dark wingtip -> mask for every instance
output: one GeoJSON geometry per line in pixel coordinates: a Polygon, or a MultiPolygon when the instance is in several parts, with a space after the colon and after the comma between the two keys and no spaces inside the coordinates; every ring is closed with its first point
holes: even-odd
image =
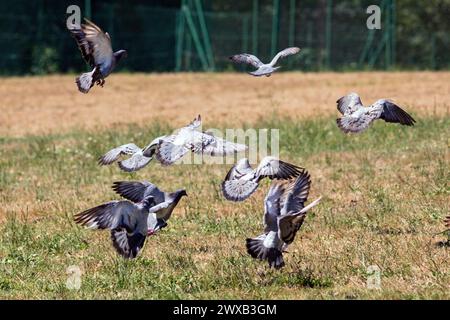
{"type": "Polygon", "coordinates": [[[251,256],[256,259],[263,260],[267,260],[270,267],[277,269],[279,269],[285,266],[281,251],[275,248],[268,248],[264,247],[263,242],[264,241],[260,239],[248,238],[247,237],[246,242],[247,253],[251,256]]]}

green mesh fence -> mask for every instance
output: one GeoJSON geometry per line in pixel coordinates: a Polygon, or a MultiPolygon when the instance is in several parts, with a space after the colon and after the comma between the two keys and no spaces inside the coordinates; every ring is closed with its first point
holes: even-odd
{"type": "Polygon", "coordinates": [[[0,44],[2,51],[0,62],[0,74],[9,75],[58,73],[63,72],[77,72],[87,69],[65,25],[67,5],[78,4],[83,12],[90,14],[95,22],[111,35],[114,49],[128,49],[128,59],[120,66],[120,71],[158,72],[211,70],[222,71],[246,68],[232,65],[227,56],[242,52],[254,53],[264,61],[270,60],[273,53],[288,46],[295,45],[302,48],[302,53],[283,62],[283,70],[297,69],[306,71],[323,70],[402,69],[448,69],[450,65],[450,18],[450,0],[439,0],[440,7],[416,8],[413,0],[382,0],[376,1],[354,0],[345,1],[331,0],[308,1],[304,0],[249,0],[237,2],[215,0],[211,1],[190,0],[168,1],[97,1],[5,0],[1,2],[0,17],[0,44]],[[382,30],[368,30],[366,26],[366,8],[372,4],[380,5],[382,12],[382,30]]]}

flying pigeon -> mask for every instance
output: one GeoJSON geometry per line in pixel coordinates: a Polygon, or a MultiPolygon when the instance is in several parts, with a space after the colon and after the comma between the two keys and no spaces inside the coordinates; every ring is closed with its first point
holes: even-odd
{"type": "Polygon", "coordinates": [[[364,107],[358,94],[354,93],[351,93],[337,100],[337,107],[340,113],[344,116],[336,120],[338,126],[343,132],[348,133],[348,132],[357,133],[362,132],[368,128],[372,122],[378,119],[382,119],[387,122],[396,123],[409,126],[413,126],[416,121],[406,112],[389,100],[383,99],[377,101],[370,106],[364,107]]]}
{"type": "MultiPolygon", "coordinates": [[[[156,214],[156,218],[166,226],[167,222],[178,203],[183,196],[187,196],[186,189],[181,189],[171,193],[161,191],[157,186],[147,181],[118,181],[113,183],[112,187],[115,192],[124,198],[129,200],[135,203],[139,203],[148,197],[153,197],[155,204],[150,210],[156,214]]],[[[151,230],[149,227],[149,233],[153,233],[157,230],[151,230]]]]}
{"type": "Polygon", "coordinates": [[[274,180],[265,199],[265,208],[264,219],[265,229],[264,233],[255,238],[246,238],[246,244],[247,252],[254,258],[261,260],[268,260],[269,266],[278,269],[284,267],[284,262],[282,254],[293,241],[297,232],[303,224],[308,210],[317,205],[320,201],[320,197],[306,206],[304,204],[307,200],[311,183],[310,176],[307,171],[303,171],[296,179],[292,179],[288,181],[278,180],[274,180]]]}
{"type": "Polygon", "coordinates": [[[198,115],[190,124],[176,131],[175,133],[165,137],[160,141],[156,151],[156,158],[162,165],[171,165],[181,158],[190,151],[199,154],[214,156],[221,156],[228,155],[247,150],[247,146],[240,144],[230,142],[215,136],[210,132],[201,132],[197,130],[202,124],[200,115],[198,115]]]}
{"type": "Polygon", "coordinates": [[[252,195],[258,187],[260,181],[265,178],[274,179],[281,179],[285,180],[297,177],[302,173],[303,168],[297,166],[283,161],[271,156],[267,156],[261,160],[257,168],[253,169],[249,163],[248,159],[244,158],[240,160],[230,169],[222,183],[222,190],[226,199],[232,201],[243,201],[252,195]]]}
{"type": "Polygon", "coordinates": [[[91,72],[84,73],[80,76],[76,78],[76,81],[79,91],[83,93],[88,93],[90,89],[95,83],[103,87],[105,81],[104,79],[110,74],[117,64],[122,58],[127,57],[127,50],[121,50],[113,52],[111,44],[111,40],[109,34],[102,31],[99,27],[89,20],[85,18],[86,23],[79,26],[73,24],[69,29],[72,35],[75,39],[85,61],[93,68],[91,72]]]}
{"type": "Polygon", "coordinates": [[[274,72],[280,68],[280,66],[276,67],[275,66],[279,59],[287,57],[287,56],[296,54],[300,52],[300,48],[296,47],[290,47],[281,51],[274,57],[270,63],[266,64],[262,63],[256,56],[246,53],[234,55],[229,57],[229,59],[236,63],[243,63],[251,65],[258,69],[252,72],[249,72],[251,75],[259,77],[264,75],[268,77],[274,72]]]}
{"type": "Polygon", "coordinates": [[[75,222],[84,226],[95,229],[111,229],[111,238],[113,246],[118,253],[122,256],[129,259],[135,258],[143,247],[146,237],[156,231],[166,226],[165,220],[160,220],[152,209],[156,205],[153,196],[148,196],[138,203],[133,203],[127,200],[117,201],[111,201],[98,206],[76,214],[74,218],[75,222]]]}
{"type": "Polygon", "coordinates": [[[118,162],[118,166],[124,171],[129,172],[133,172],[141,169],[150,163],[154,156],[159,142],[166,136],[160,136],[152,141],[149,145],[142,149],[136,145],[132,143],[122,145],[113,149],[109,151],[98,159],[99,165],[109,165],[115,162],[119,159],[121,155],[127,155],[131,156],[128,159],[118,162]]]}

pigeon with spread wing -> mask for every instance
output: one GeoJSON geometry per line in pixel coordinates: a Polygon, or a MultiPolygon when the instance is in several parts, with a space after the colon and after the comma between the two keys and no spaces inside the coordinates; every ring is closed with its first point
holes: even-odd
{"type": "Polygon", "coordinates": [[[308,210],[317,205],[320,201],[320,197],[306,206],[305,206],[309,193],[311,182],[309,173],[304,171],[297,178],[289,180],[274,180],[265,199],[265,208],[264,219],[265,229],[264,233],[255,238],[247,238],[246,243],[247,251],[253,258],[268,261],[269,266],[278,269],[284,267],[283,252],[294,240],[296,234],[304,222],[308,210]]]}
{"type": "MultiPolygon", "coordinates": [[[[122,197],[131,201],[134,203],[139,203],[148,197],[153,197],[155,204],[150,210],[156,214],[156,218],[165,226],[167,225],[167,221],[171,216],[173,211],[183,196],[187,196],[186,189],[181,189],[174,192],[163,192],[155,185],[147,181],[118,181],[113,183],[113,190],[122,197]]],[[[149,233],[153,233],[157,230],[148,229],[149,233]]]]}
{"type": "Polygon", "coordinates": [[[85,61],[93,68],[91,72],[84,73],[75,79],[79,90],[81,93],[88,93],[90,89],[95,84],[99,85],[103,87],[105,81],[104,79],[110,74],[121,59],[127,56],[126,50],[119,50],[113,53],[110,37],[108,33],[101,30],[99,27],[89,20],[85,18],[85,24],[78,25],[74,24],[69,27],[69,30],[75,39],[85,61]]]}
{"type": "Polygon", "coordinates": [[[162,165],[171,165],[181,158],[190,151],[199,154],[213,156],[219,156],[232,155],[239,152],[245,151],[247,147],[246,145],[230,142],[216,136],[212,133],[207,131],[203,132],[197,130],[201,125],[201,116],[199,115],[188,125],[178,130],[174,133],[164,138],[160,141],[156,151],[156,158],[162,165]]]}
{"type": "Polygon", "coordinates": [[[277,62],[282,58],[292,55],[296,54],[300,52],[300,48],[296,47],[290,47],[281,51],[274,57],[270,63],[265,64],[259,60],[256,56],[246,53],[234,55],[229,57],[229,59],[236,63],[241,63],[248,64],[256,68],[256,70],[248,73],[252,75],[258,77],[261,76],[266,76],[268,77],[274,72],[280,68],[280,66],[276,66],[277,62]]]}
{"type": "Polygon", "coordinates": [[[143,168],[149,164],[153,159],[159,143],[165,136],[160,136],[152,141],[149,145],[142,149],[133,143],[126,144],[112,149],[103,155],[98,159],[98,165],[109,165],[117,161],[122,155],[126,155],[131,156],[124,160],[118,161],[118,165],[120,169],[126,172],[132,172],[137,171],[143,168]]]}
{"type": "Polygon", "coordinates": [[[74,216],[75,222],[84,226],[94,229],[107,229],[111,230],[111,238],[113,246],[118,253],[122,256],[129,259],[135,258],[144,246],[147,235],[151,234],[149,230],[153,232],[165,226],[165,221],[157,218],[155,213],[150,209],[156,205],[153,196],[148,196],[138,203],[133,203],[127,200],[117,201],[111,201],[79,213],[74,216]]]}
{"type": "Polygon", "coordinates": [[[253,170],[247,158],[240,159],[228,172],[222,184],[222,191],[226,199],[232,201],[243,201],[252,195],[258,187],[261,180],[265,178],[274,179],[282,179],[284,180],[294,178],[301,174],[303,168],[297,166],[283,161],[271,156],[267,156],[261,160],[257,168],[253,170]]]}
{"type": "Polygon", "coordinates": [[[344,116],[336,120],[339,128],[346,133],[360,133],[367,129],[373,121],[380,119],[392,123],[399,123],[408,126],[413,126],[416,121],[406,112],[390,100],[382,99],[367,107],[363,106],[359,95],[355,93],[351,93],[337,100],[337,107],[339,111],[344,116]]]}
{"type": "Polygon", "coordinates": [[[156,138],[146,147],[142,149],[133,143],[125,144],[112,149],[98,159],[99,165],[109,165],[117,161],[123,155],[131,156],[129,158],[118,162],[119,167],[124,171],[129,172],[140,170],[148,164],[155,158],[163,165],[171,165],[191,151],[198,154],[213,156],[220,156],[231,155],[246,150],[247,146],[240,144],[230,142],[216,136],[210,132],[202,132],[197,129],[201,127],[201,117],[199,114],[191,123],[169,135],[156,138]]]}

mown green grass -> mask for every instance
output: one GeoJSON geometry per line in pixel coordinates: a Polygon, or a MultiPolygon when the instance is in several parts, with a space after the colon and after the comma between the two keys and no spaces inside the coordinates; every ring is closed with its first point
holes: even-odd
{"type": "Polygon", "coordinates": [[[126,299],[231,298],[276,299],[396,298],[413,299],[449,298],[450,273],[448,262],[450,255],[448,246],[437,244],[446,240],[445,235],[435,235],[444,228],[440,220],[449,212],[449,147],[450,117],[420,119],[414,129],[378,122],[368,131],[360,135],[344,135],[337,128],[333,118],[296,121],[274,117],[268,121],[260,122],[258,128],[280,128],[281,157],[309,169],[312,176],[311,200],[318,195],[323,195],[323,202],[311,212],[293,244],[285,255],[286,267],[280,271],[269,270],[264,263],[252,259],[245,251],[245,238],[258,235],[262,230],[263,200],[269,181],[250,199],[242,203],[230,203],[220,195],[220,184],[230,165],[183,165],[164,168],[155,163],[134,174],[122,173],[117,166],[99,167],[95,159],[110,148],[131,141],[143,146],[157,136],[168,132],[171,128],[166,123],[137,128],[132,126],[92,131],[75,130],[65,134],[16,138],[0,137],[0,200],[2,204],[0,234],[0,298],[87,298],[126,299]],[[117,256],[110,244],[108,232],[85,230],[74,224],[72,218],[75,213],[103,202],[118,198],[109,187],[114,180],[147,179],[157,184],[164,190],[187,189],[189,197],[183,199],[165,230],[149,238],[141,256],[133,261],[127,261],[117,256]],[[382,289],[372,291],[366,287],[368,265],[378,265],[382,272],[382,289]],[[72,264],[82,268],[82,285],[78,291],[66,288],[67,271],[72,264]]]}

